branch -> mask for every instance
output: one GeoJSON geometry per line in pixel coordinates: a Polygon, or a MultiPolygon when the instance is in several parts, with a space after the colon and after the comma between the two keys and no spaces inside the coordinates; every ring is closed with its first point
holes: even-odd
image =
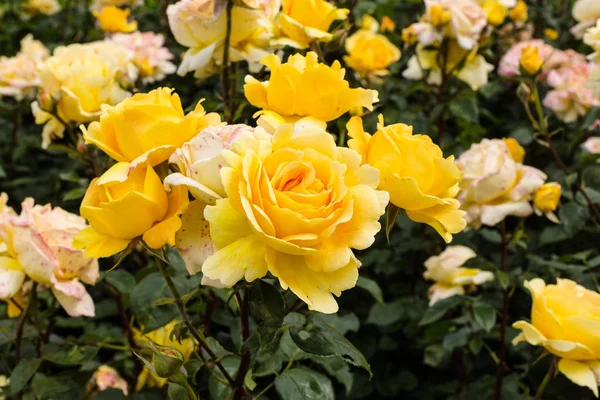
{"type": "MultiPolygon", "coordinates": [[[[245,352],[242,356],[236,377],[235,384],[235,391],[233,400],[241,400],[246,393],[244,387],[244,381],[250,365],[250,352],[245,352]]],[[[249,335],[249,294],[248,287],[244,285],[244,292],[243,299],[239,299],[239,294],[237,294],[240,305],[241,333],[242,333],[243,343],[248,339],[249,335]]]]}
{"type": "Polygon", "coordinates": [[[235,382],[231,376],[219,361],[204,339],[192,324],[185,310],[185,307],[181,299],[181,297],[167,269],[168,263],[163,257],[152,252],[159,260],[159,269],[173,296],[175,303],[186,326],[190,331],[192,335],[203,349],[207,352],[211,360],[219,369],[231,387],[236,387],[235,382]]]}
{"type": "MultiPolygon", "coordinates": [[[[509,299],[510,288],[508,287],[504,289],[503,298],[503,305],[499,337],[500,347],[496,381],[495,396],[494,395],[495,400],[502,400],[502,391],[505,368],[506,352],[505,338],[506,328],[508,323],[509,299]]],[[[501,270],[505,273],[507,270],[507,256],[508,244],[505,221],[502,221],[501,226],[501,270]]]]}
{"type": "Polygon", "coordinates": [[[230,88],[229,65],[229,53],[232,25],[231,19],[233,6],[233,0],[228,0],[227,3],[226,10],[227,26],[222,63],[221,76],[221,81],[223,96],[224,110],[224,114],[226,122],[231,123],[233,122],[233,118],[230,101],[230,88]]]}
{"type": "Polygon", "coordinates": [[[37,282],[33,282],[30,293],[28,302],[25,307],[22,313],[18,322],[16,334],[16,363],[19,364],[21,357],[21,345],[25,322],[28,317],[29,312],[33,304],[36,300],[37,288],[37,282]]]}

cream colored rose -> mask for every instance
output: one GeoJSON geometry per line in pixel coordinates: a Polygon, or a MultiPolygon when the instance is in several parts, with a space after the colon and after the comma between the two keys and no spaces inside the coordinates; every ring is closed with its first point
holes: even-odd
{"type": "Polygon", "coordinates": [[[439,255],[428,258],[425,263],[426,272],[423,275],[425,279],[432,280],[436,282],[429,290],[430,306],[445,298],[465,293],[465,288],[475,285],[479,285],[483,283],[494,279],[493,273],[471,268],[463,268],[462,266],[469,260],[476,257],[476,253],[471,249],[465,246],[458,245],[456,246],[449,246],[439,255]]]}
{"type": "Polygon", "coordinates": [[[470,149],[462,154],[456,163],[463,174],[463,179],[460,185],[461,190],[458,196],[461,206],[467,213],[466,218],[469,224],[477,228],[481,225],[494,226],[510,215],[524,217],[531,215],[534,212],[530,202],[536,189],[545,182],[547,177],[543,172],[535,168],[524,165],[515,161],[505,141],[498,139],[484,139],[481,143],[472,145],[470,149]]]}
{"type": "Polygon", "coordinates": [[[16,215],[13,209],[7,205],[8,197],[5,192],[0,194],[0,299],[4,300],[10,303],[9,300],[18,295],[22,286],[26,276],[22,266],[19,262],[13,244],[13,238],[12,227],[9,220],[16,215]]]}
{"type": "MultiPolygon", "coordinates": [[[[181,76],[195,70],[195,77],[206,77],[216,73],[218,68],[222,63],[227,27],[227,15],[225,9],[226,2],[222,0],[182,0],[169,6],[167,12],[170,27],[173,34],[178,43],[189,48],[185,53],[177,72],[181,76]]],[[[234,6],[231,15],[233,29],[230,37],[229,62],[236,62],[245,60],[251,63],[257,63],[264,57],[270,53],[269,44],[272,34],[272,22],[265,18],[261,11],[241,6],[234,6]]]]}
{"type": "MultiPolygon", "coordinates": [[[[460,80],[468,84],[472,90],[476,90],[488,83],[488,75],[494,68],[492,64],[488,63],[482,55],[477,54],[477,50],[467,51],[462,48],[454,40],[448,43],[448,56],[445,67],[447,73],[452,73],[460,80]],[[461,64],[462,68],[458,68],[461,64]]],[[[442,80],[442,67],[439,63],[439,50],[426,48],[421,45],[417,45],[416,54],[409,59],[406,70],[402,74],[405,78],[413,80],[419,80],[427,78],[427,83],[434,85],[440,85],[442,80]]]]}
{"type": "Polygon", "coordinates": [[[28,33],[21,41],[21,48],[15,57],[0,57],[0,96],[8,96],[13,97],[18,101],[25,99],[31,99],[35,96],[37,88],[41,82],[39,74],[39,64],[49,57],[48,49],[38,40],[34,40],[32,35],[28,33]]]}
{"type": "Polygon", "coordinates": [[[577,0],[572,9],[572,17],[579,23],[571,28],[571,32],[576,38],[580,39],[583,35],[587,28],[593,26],[600,17],[600,3],[596,0],[577,0]]]}
{"type": "Polygon", "coordinates": [[[29,198],[22,203],[22,213],[18,216],[14,216],[9,219],[12,231],[13,245],[16,257],[26,273],[32,280],[50,287],[58,301],[68,314],[75,317],[82,316],[94,316],[94,304],[92,299],[81,282],[94,285],[99,275],[98,260],[84,258],[83,251],[77,250],[72,247],[73,237],[86,227],[85,220],[58,207],[52,208],[49,204],[44,206],[34,205],[33,199],[29,198]]]}
{"type": "Polygon", "coordinates": [[[93,44],[73,44],[56,48],[52,56],[40,66],[41,90],[52,96],[57,102],[56,112],[65,121],[87,122],[97,119],[101,113],[101,105],[106,104],[116,104],[131,94],[123,89],[118,85],[118,79],[121,68],[119,61],[111,52],[104,50],[93,44]]]}
{"type": "Polygon", "coordinates": [[[51,15],[55,14],[61,10],[60,3],[56,0],[28,0],[24,3],[21,15],[21,19],[27,20],[35,16],[40,14],[47,15],[51,15]]]}
{"type": "Polygon", "coordinates": [[[127,383],[120,375],[118,371],[113,368],[106,365],[102,365],[97,368],[87,385],[89,393],[101,392],[112,388],[121,390],[126,397],[128,394],[128,387],[127,383]]]}

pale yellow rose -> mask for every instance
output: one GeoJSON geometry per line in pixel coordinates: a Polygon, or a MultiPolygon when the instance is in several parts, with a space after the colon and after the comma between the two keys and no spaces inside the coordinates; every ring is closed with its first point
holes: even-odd
{"type": "Polygon", "coordinates": [[[100,11],[103,7],[108,6],[112,6],[123,7],[125,6],[130,7],[139,6],[144,4],[144,0],[93,0],[90,6],[90,11],[100,11]]]}
{"type": "MultiPolygon", "coordinates": [[[[167,12],[170,27],[173,34],[178,43],[189,48],[185,53],[177,72],[181,77],[191,71],[195,71],[195,76],[201,78],[210,76],[217,72],[222,62],[227,29],[227,14],[225,10],[226,0],[182,0],[169,6],[167,12]]],[[[263,15],[262,11],[240,6],[234,6],[231,15],[231,23],[234,28],[231,32],[229,52],[228,58],[229,62],[247,61],[252,64],[258,63],[262,58],[271,53],[269,42],[273,33],[273,23],[263,15]]]]}
{"type": "Polygon", "coordinates": [[[279,15],[277,21],[281,37],[272,42],[279,46],[289,46],[301,49],[309,48],[310,43],[317,42],[327,42],[332,40],[333,36],[329,31],[331,24],[337,20],[345,19],[349,13],[349,9],[337,8],[326,0],[283,0],[283,4],[282,11],[279,15]]]}
{"type": "MultiPolygon", "coordinates": [[[[134,330],[134,334],[135,340],[139,342],[147,348],[149,340],[157,344],[174,348],[180,351],[183,355],[184,361],[188,361],[191,355],[194,351],[194,345],[193,340],[189,338],[178,341],[175,337],[171,340],[171,334],[177,323],[174,320],[166,325],[153,331],[144,334],[138,330],[134,330]]],[[[140,391],[144,387],[150,388],[155,387],[162,388],[168,383],[168,379],[155,376],[145,365],[142,371],[137,378],[136,391],[140,391]]]]}
{"type": "Polygon", "coordinates": [[[49,54],[48,50],[40,41],[34,40],[32,35],[28,33],[21,41],[21,48],[15,57],[0,57],[0,96],[8,96],[13,97],[18,101],[25,99],[31,99],[35,96],[37,89],[41,82],[39,74],[39,64],[43,61],[48,58],[49,54]]]}
{"type": "Polygon", "coordinates": [[[121,390],[126,397],[128,394],[128,384],[120,375],[118,371],[107,365],[100,365],[94,372],[87,386],[88,393],[92,393],[101,392],[112,388],[121,390]]]}
{"type": "Polygon", "coordinates": [[[482,271],[478,269],[468,268],[461,267],[470,259],[476,257],[476,253],[471,249],[465,246],[449,246],[439,255],[428,258],[425,262],[426,271],[423,275],[425,279],[432,280],[437,282],[429,288],[430,307],[438,301],[452,296],[464,294],[470,287],[495,279],[493,273],[488,271],[482,271]]]}
{"type": "MultiPolygon", "coordinates": [[[[448,41],[448,57],[446,61],[446,74],[450,73],[470,86],[472,90],[477,90],[488,83],[488,74],[495,69],[493,65],[487,62],[483,56],[477,53],[477,49],[469,51],[465,50],[454,41],[448,41]],[[463,68],[458,68],[461,64],[463,68]]],[[[430,49],[418,44],[415,54],[409,59],[406,70],[402,74],[403,77],[413,80],[419,80],[427,78],[427,84],[440,85],[442,81],[442,67],[439,63],[440,57],[438,49],[430,49]]]]}
{"type": "Polygon", "coordinates": [[[368,29],[361,29],[346,39],[345,46],[346,50],[349,55],[344,57],[346,64],[357,72],[363,77],[369,77],[374,78],[378,76],[383,76],[389,74],[388,67],[399,60],[401,56],[400,49],[393,44],[389,39],[383,35],[377,33],[378,25],[374,25],[374,30],[368,29]]]}
{"type": "Polygon", "coordinates": [[[377,132],[373,135],[364,132],[361,117],[353,117],[347,125],[348,133],[351,138],[347,145],[362,156],[362,162],[378,169],[381,175],[379,189],[389,192],[391,203],[405,210],[409,218],[416,222],[429,224],[449,243],[452,239],[452,234],[460,233],[465,227],[464,212],[459,210],[461,204],[454,198],[459,191],[460,172],[454,164],[454,156],[444,158],[441,149],[426,135],[413,135],[412,127],[402,124],[385,126],[382,115],[380,116],[377,132]]]}
{"type": "Polygon", "coordinates": [[[600,3],[596,0],[577,0],[572,9],[572,17],[579,23],[571,28],[571,32],[578,40],[582,37],[586,29],[594,25],[600,17],[600,3]]]}
{"type": "MultiPolygon", "coordinates": [[[[0,375],[0,388],[4,388],[8,387],[10,383],[10,379],[6,376],[4,375],[0,375]]],[[[5,398],[3,395],[1,398],[0,396],[0,400],[5,400],[5,398]]]]}
{"type": "Polygon", "coordinates": [[[125,249],[133,239],[141,237],[150,248],[158,249],[168,243],[174,245],[174,235],[181,226],[180,214],[184,211],[188,203],[187,191],[185,187],[174,187],[170,194],[166,192],[160,179],[152,167],[147,164],[140,164],[133,169],[128,162],[118,162],[99,178],[92,180],[81,203],[80,214],[89,221],[90,226],[79,233],[75,238],[73,245],[85,250],[85,257],[107,257],[125,249]]]}
{"type": "Polygon", "coordinates": [[[542,346],[549,352],[561,358],[558,364],[558,370],[576,384],[590,388],[598,398],[598,383],[595,372],[600,372],[600,313],[600,296],[597,292],[589,290],[570,280],[564,279],[557,279],[557,283],[546,285],[542,279],[537,278],[530,281],[525,281],[524,285],[531,293],[533,300],[531,312],[531,323],[523,321],[514,322],[513,327],[522,331],[513,341],[515,345],[522,341],[526,341],[535,346],[542,346]]]}
{"type": "Polygon", "coordinates": [[[27,20],[35,16],[40,14],[47,15],[51,15],[55,14],[61,10],[60,3],[56,0],[27,0],[24,4],[21,15],[21,18],[27,20]]]}
{"type": "Polygon", "coordinates": [[[82,127],[84,140],[88,144],[94,144],[117,161],[124,161],[132,163],[132,167],[140,163],[149,163],[154,166],[168,159],[171,154],[185,142],[189,140],[206,127],[220,124],[220,116],[215,113],[206,114],[200,101],[193,111],[185,115],[178,95],[169,88],[160,88],[147,93],[140,93],[123,101],[115,106],[104,106],[100,121],[92,122],[88,128],[82,127]]]}
{"type": "Polygon", "coordinates": [[[595,25],[586,30],[585,35],[584,33],[583,39],[584,43],[591,47],[594,51],[594,53],[590,54],[588,58],[597,62],[600,62],[600,18],[595,25]]]}
{"type": "Polygon", "coordinates": [[[22,210],[20,216],[13,216],[9,218],[14,253],[24,272],[34,281],[50,287],[55,297],[68,314],[74,317],[85,316],[94,317],[95,309],[93,301],[82,282],[94,285],[99,276],[99,269],[97,260],[84,258],[83,252],[72,246],[73,238],[87,227],[85,220],[58,207],[34,205],[34,199],[28,198],[22,204],[22,210]]]}
{"type": "Polygon", "coordinates": [[[130,10],[121,8],[114,6],[105,6],[99,11],[94,11],[93,14],[95,16],[100,29],[106,32],[122,32],[126,33],[136,31],[138,26],[137,21],[128,22],[128,18],[130,14],[130,10]]]}
{"type": "Polygon", "coordinates": [[[0,298],[10,304],[10,299],[18,295],[26,277],[25,271],[17,259],[17,254],[14,249],[14,244],[11,220],[16,214],[12,207],[7,206],[8,196],[4,193],[0,193],[0,287],[0,298]]]}
{"type": "Polygon", "coordinates": [[[377,91],[359,88],[351,89],[348,82],[344,79],[345,71],[337,60],[330,67],[318,62],[318,56],[313,52],[308,52],[306,56],[298,54],[289,57],[286,63],[281,64],[281,59],[273,54],[266,57],[261,62],[271,70],[270,81],[260,82],[251,76],[246,76],[244,89],[246,97],[251,104],[264,110],[272,111],[284,117],[304,117],[309,116],[326,122],[337,118],[355,107],[364,107],[372,111],[373,104],[379,100],[377,91]]]}
{"type": "MultiPolygon", "coordinates": [[[[122,89],[117,82],[120,72],[120,64],[113,54],[103,51],[93,44],[72,44],[56,48],[53,55],[40,66],[41,85],[40,89],[44,95],[52,97],[56,103],[56,112],[61,119],[66,122],[85,122],[97,119],[101,113],[101,105],[106,104],[116,104],[131,94],[122,89]]],[[[58,126],[56,119],[44,114],[39,117],[41,123],[54,122],[53,126],[58,126]]],[[[41,111],[38,103],[31,108],[41,111]]]]}
{"type": "Polygon", "coordinates": [[[385,210],[389,197],[386,192],[375,190],[379,182],[379,171],[367,165],[361,165],[361,156],[353,150],[337,147],[331,135],[319,127],[305,127],[302,131],[290,125],[281,125],[271,139],[265,139],[257,148],[256,141],[249,141],[249,149],[239,140],[231,150],[222,153],[229,166],[220,169],[227,198],[219,199],[214,206],[205,206],[204,215],[210,226],[210,235],[217,250],[202,265],[203,275],[228,287],[243,279],[250,281],[261,278],[269,272],[277,278],[284,289],[290,289],[313,310],[328,313],[335,313],[339,309],[333,295],[340,296],[342,291],[354,287],[358,278],[359,262],[351,249],[367,249],[374,241],[374,236],[381,228],[378,220],[385,210]]]}
{"type": "Polygon", "coordinates": [[[498,26],[502,24],[505,20],[508,15],[508,9],[501,0],[484,0],[480,2],[482,7],[486,15],[488,23],[493,26],[498,26]]]}
{"type": "MultiPolygon", "coordinates": [[[[534,212],[530,202],[537,188],[543,184],[547,177],[543,172],[535,168],[521,164],[515,160],[506,142],[500,139],[484,139],[481,143],[472,145],[470,149],[462,154],[456,163],[463,174],[463,178],[460,184],[461,191],[458,196],[462,207],[467,213],[466,217],[468,224],[476,228],[481,225],[494,226],[510,215],[521,217],[527,217],[534,212]]],[[[516,154],[521,157],[520,153],[516,154]]]]}

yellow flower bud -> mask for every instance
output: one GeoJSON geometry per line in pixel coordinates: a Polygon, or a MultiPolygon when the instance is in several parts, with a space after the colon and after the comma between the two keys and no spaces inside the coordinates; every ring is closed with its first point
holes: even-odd
{"type": "Polygon", "coordinates": [[[91,225],[76,235],[73,246],[77,248],[85,248],[85,257],[107,257],[124,250],[133,239],[141,236],[149,247],[156,249],[168,243],[173,245],[175,232],[181,227],[180,215],[187,206],[188,202],[187,187],[174,187],[171,193],[167,194],[160,179],[154,170],[148,165],[141,164],[134,168],[127,162],[121,162],[116,164],[101,176],[92,181],[81,204],[80,213],[91,225]]]}
{"type": "Polygon", "coordinates": [[[546,28],[544,31],[544,36],[549,39],[552,40],[556,40],[559,36],[559,32],[555,30],[550,28],[546,28]]]}
{"type": "Polygon", "coordinates": [[[450,21],[451,15],[449,11],[445,10],[443,6],[437,4],[433,4],[429,9],[430,15],[429,17],[431,22],[434,26],[440,26],[444,25],[450,21]]]}
{"type": "Polygon", "coordinates": [[[508,148],[512,158],[515,162],[519,163],[523,163],[525,155],[525,151],[523,147],[519,144],[517,140],[513,138],[504,138],[502,139],[508,148]]]}
{"type": "Polygon", "coordinates": [[[489,24],[493,26],[498,26],[502,24],[506,18],[508,12],[507,8],[502,5],[498,0],[487,0],[483,3],[482,7],[486,15],[489,24]]]}
{"type": "Polygon", "coordinates": [[[385,15],[382,19],[380,26],[380,30],[383,32],[393,32],[395,29],[395,24],[393,20],[389,17],[385,15]]]}
{"type": "Polygon", "coordinates": [[[130,10],[124,10],[114,6],[106,6],[99,12],[93,12],[101,29],[106,32],[132,32],[137,30],[137,21],[128,22],[127,19],[130,14],[130,10]]]}
{"type": "Polygon", "coordinates": [[[520,62],[521,67],[528,73],[531,75],[535,75],[542,69],[543,61],[540,55],[537,47],[533,46],[526,46],[522,51],[520,62]]]}
{"type": "Polygon", "coordinates": [[[519,0],[515,6],[511,10],[509,15],[512,20],[518,22],[523,22],[527,20],[528,18],[528,9],[527,5],[524,0],[519,0]]]}
{"type": "Polygon", "coordinates": [[[417,42],[417,37],[415,33],[413,25],[411,25],[408,27],[403,29],[401,34],[403,42],[408,45],[413,45],[417,42]]]}
{"type": "Polygon", "coordinates": [[[558,205],[561,195],[561,187],[557,182],[552,182],[539,186],[536,191],[534,197],[534,203],[536,208],[545,214],[555,211],[558,205]]]}

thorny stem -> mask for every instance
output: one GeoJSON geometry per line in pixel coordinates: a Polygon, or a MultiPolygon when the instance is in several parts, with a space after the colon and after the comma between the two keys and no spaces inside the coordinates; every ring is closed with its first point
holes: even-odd
{"type": "Polygon", "coordinates": [[[536,393],[535,400],[541,400],[544,392],[546,388],[554,374],[555,370],[555,360],[554,358],[551,362],[550,366],[543,380],[539,386],[536,393]]]}
{"type": "Polygon", "coordinates": [[[28,302],[25,307],[22,313],[18,322],[16,334],[16,359],[17,365],[20,361],[21,357],[21,345],[25,322],[28,317],[29,312],[32,306],[36,302],[37,288],[37,282],[34,282],[32,286],[28,302]]]}
{"type": "Polygon", "coordinates": [[[447,42],[444,42],[441,47],[440,55],[441,55],[440,66],[441,64],[441,81],[436,99],[437,104],[442,107],[439,115],[437,119],[437,127],[438,133],[436,138],[436,142],[440,147],[445,134],[446,129],[444,116],[446,107],[445,96],[445,92],[447,77],[446,65],[447,63],[447,55],[448,49],[447,42]]]}
{"type": "Polygon", "coordinates": [[[153,253],[159,260],[159,269],[174,298],[175,303],[184,322],[184,323],[198,343],[206,352],[212,361],[219,369],[231,387],[236,387],[233,379],[223,366],[218,360],[217,357],[200,334],[193,325],[189,319],[179,293],[167,269],[167,263],[165,259],[153,253]]]}
{"type": "MultiPolygon", "coordinates": [[[[506,327],[508,323],[508,313],[510,288],[508,287],[504,289],[503,298],[503,305],[500,328],[499,339],[499,343],[500,347],[499,352],[499,360],[497,369],[496,386],[495,394],[494,398],[497,400],[502,400],[502,391],[504,375],[506,366],[505,367],[506,352],[505,339],[506,327]]],[[[507,270],[507,258],[508,242],[505,221],[502,221],[501,226],[501,270],[505,273],[507,270]]]]}
{"type": "Polygon", "coordinates": [[[230,91],[229,62],[229,54],[230,42],[232,27],[232,18],[233,0],[227,0],[226,12],[227,24],[222,63],[221,74],[221,82],[223,95],[224,113],[225,118],[228,123],[233,123],[233,113],[231,107],[230,91]]]}
{"type": "MultiPolygon", "coordinates": [[[[554,159],[562,171],[568,176],[570,172],[569,169],[564,163],[553,145],[551,138],[552,135],[548,132],[547,122],[544,116],[543,109],[536,82],[532,82],[533,90],[533,96],[536,109],[538,115],[540,132],[543,136],[554,159]]],[[[583,187],[578,184],[574,191],[579,191],[585,199],[588,206],[592,211],[596,220],[600,221],[600,212],[596,206],[591,200],[583,187]]]]}
{"type": "MultiPolygon", "coordinates": [[[[246,393],[244,389],[244,380],[250,365],[250,354],[247,350],[242,356],[236,377],[235,390],[233,400],[241,400],[246,393]]],[[[240,302],[240,307],[241,329],[242,337],[244,342],[248,339],[249,335],[249,294],[248,287],[244,285],[244,291],[243,298],[240,302]]]]}

